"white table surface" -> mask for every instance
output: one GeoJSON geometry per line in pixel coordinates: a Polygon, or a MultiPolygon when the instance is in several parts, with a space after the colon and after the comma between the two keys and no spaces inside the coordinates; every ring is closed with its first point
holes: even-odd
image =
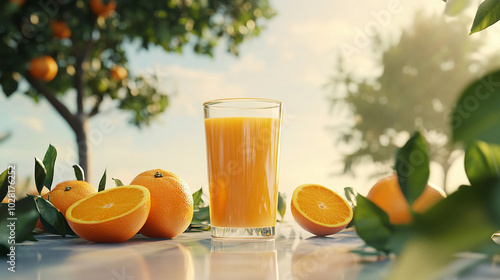
{"type": "MultiPolygon", "coordinates": [[[[8,272],[5,258],[1,258],[0,279],[36,280],[40,279],[55,280],[134,280],[173,279],[177,280],[206,279],[328,279],[383,279],[388,267],[395,261],[390,258],[378,258],[374,256],[363,256],[349,251],[358,248],[364,244],[352,228],[326,238],[314,237],[296,226],[288,224],[280,224],[277,228],[277,237],[270,241],[220,241],[211,238],[210,232],[192,233],[184,233],[176,238],[167,240],[153,239],[138,235],[126,242],[117,244],[95,244],[76,237],[63,238],[49,234],[36,235],[38,242],[25,242],[16,246],[16,273],[8,272]]],[[[452,279],[500,279],[500,260],[495,259],[486,261],[465,276],[452,279]]]]}

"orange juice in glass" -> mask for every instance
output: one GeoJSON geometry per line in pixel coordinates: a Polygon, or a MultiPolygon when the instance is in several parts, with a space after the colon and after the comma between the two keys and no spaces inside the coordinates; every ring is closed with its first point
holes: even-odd
{"type": "Polygon", "coordinates": [[[279,157],[282,117],[282,103],[274,100],[241,98],[208,101],[204,103],[209,185],[210,191],[210,215],[213,237],[255,237],[260,238],[273,237],[276,218],[278,183],[279,157]]]}

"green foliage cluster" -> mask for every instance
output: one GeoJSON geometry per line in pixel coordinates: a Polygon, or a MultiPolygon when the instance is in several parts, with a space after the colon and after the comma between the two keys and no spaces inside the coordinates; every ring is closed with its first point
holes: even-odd
{"type": "Polygon", "coordinates": [[[153,1],[117,0],[101,0],[105,3],[116,1],[116,9],[108,16],[99,16],[93,13],[89,0],[68,0],[42,1],[29,0],[25,1],[1,1],[0,7],[0,84],[3,92],[7,97],[17,92],[23,92],[37,101],[42,97],[46,99],[68,124],[75,133],[81,167],[88,173],[87,122],[101,111],[102,105],[105,101],[130,115],[129,121],[139,127],[148,124],[167,108],[169,101],[169,93],[159,87],[158,75],[146,76],[129,76],[122,80],[110,78],[112,69],[117,66],[127,68],[128,58],[124,47],[137,45],[139,50],[159,47],[168,52],[182,53],[186,48],[191,48],[196,54],[212,56],[216,45],[223,42],[230,53],[237,55],[239,45],[246,39],[258,35],[264,27],[265,20],[275,15],[267,0],[175,0],[153,1]],[[47,82],[35,79],[27,72],[31,59],[47,55],[55,59],[59,69],[54,80],[47,82]],[[71,34],[69,38],[60,39],[53,36],[52,21],[62,21],[68,24],[71,34]]]}
{"type": "MultiPolygon", "coordinates": [[[[264,26],[260,18],[268,19],[275,14],[266,0],[230,1],[226,0],[206,1],[146,1],[118,0],[114,16],[107,18],[99,17],[90,10],[89,1],[77,0],[61,0],[59,1],[27,1],[23,6],[6,0],[0,4],[0,59],[3,63],[0,67],[0,80],[4,93],[8,96],[17,90],[21,77],[26,77],[26,66],[32,58],[42,55],[51,55],[58,63],[60,70],[55,80],[45,85],[58,94],[63,94],[78,85],[74,82],[79,74],[85,86],[86,95],[104,96],[122,100],[128,100],[119,93],[119,89],[125,88],[129,94],[127,99],[132,99],[136,95],[128,85],[111,81],[109,77],[109,70],[115,65],[126,65],[127,59],[124,49],[124,44],[138,42],[142,48],[148,49],[153,46],[160,46],[168,52],[176,52],[181,53],[186,46],[190,46],[196,53],[212,56],[215,47],[222,38],[227,44],[229,51],[237,55],[239,44],[249,37],[258,35],[264,26]],[[71,33],[70,39],[58,39],[53,37],[49,22],[54,20],[62,20],[68,23],[71,33]]],[[[35,88],[30,88],[25,92],[36,99],[39,94],[35,88]]]]}
{"type": "MultiPolygon", "coordinates": [[[[413,213],[413,222],[405,225],[391,225],[387,214],[381,209],[362,195],[358,195],[354,218],[354,223],[357,233],[368,245],[382,252],[398,254],[394,269],[388,274],[388,279],[428,279],[436,277],[449,277],[442,269],[455,260],[458,252],[475,252],[490,256],[500,253],[500,247],[490,238],[500,227],[500,208],[498,202],[500,198],[500,124],[498,120],[496,107],[492,105],[500,103],[500,70],[484,76],[466,88],[463,92],[453,111],[451,125],[454,143],[462,143],[465,147],[465,155],[464,166],[470,185],[462,185],[454,192],[423,214],[413,213]]],[[[403,193],[410,205],[414,202],[426,186],[429,175],[429,167],[430,159],[427,144],[422,134],[417,131],[397,153],[395,164],[399,183],[403,193]]],[[[471,267],[463,267],[464,270],[471,267]]]]}

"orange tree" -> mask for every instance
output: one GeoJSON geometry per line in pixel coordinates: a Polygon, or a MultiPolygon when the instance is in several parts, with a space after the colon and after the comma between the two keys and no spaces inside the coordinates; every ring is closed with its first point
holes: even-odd
{"type": "Polygon", "coordinates": [[[32,0],[20,1],[11,0],[0,3],[0,82],[3,92],[7,97],[22,91],[36,101],[44,97],[64,119],[75,133],[80,165],[87,171],[89,162],[87,129],[89,119],[98,114],[102,103],[107,99],[115,100],[118,108],[131,113],[131,122],[138,126],[147,124],[168,107],[168,95],[156,87],[155,79],[141,76],[127,77],[122,75],[123,79],[109,79],[113,67],[127,67],[127,54],[124,50],[124,46],[133,42],[145,49],[154,46],[160,46],[167,52],[181,53],[186,47],[193,48],[196,54],[212,56],[214,48],[221,40],[225,43],[229,52],[238,55],[238,45],[249,37],[258,35],[267,19],[275,15],[267,0],[216,0],[208,1],[174,0],[152,1],[114,0],[60,0],[40,1],[32,0]],[[51,80],[52,64],[37,63],[30,67],[30,60],[50,55],[57,63],[57,75],[51,80]],[[26,82],[29,87],[19,87],[26,82]],[[72,92],[71,98],[65,97],[72,92]]]}
{"type": "Polygon", "coordinates": [[[450,25],[442,16],[418,11],[414,17],[413,24],[403,29],[398,41],[392,42],[384,39],[382,33],[373,38],[371,48],[377,67],[371,78],[359,73],[358,68],[349,71],[348,56],[340,56],[337,71],[330,79],[328,85],[331,90],[330,98],[335,118],[349,110],[349,116],[344,123],[332,128],[336,143],[346,145],[343,154],[344,173],[357,175],[357,171],[362,170],[366,174],[366,169],[358,169],[366,164],[375,164],[373,177],[380,177],[390,172],[395,152],[400,145],[400,141],[416,129],[424,131],[429,142],[431,158],[442,167],[444,180],[442,186],[446,188],[448,171],[461,153],[457,146],[452,144],[452,131],[448,124],[448,120],[461,90],[477,77],[500,66],[500,57],[497,52],[478,59],[478,51],[485,43],[484,38],[476,38],[472,39],[467,36],[466,24],[470,19],[459,17],[450,25]]]}

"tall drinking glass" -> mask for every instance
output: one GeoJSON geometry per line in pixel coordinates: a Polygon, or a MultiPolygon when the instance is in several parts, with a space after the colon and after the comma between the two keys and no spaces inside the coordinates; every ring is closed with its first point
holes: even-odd
{"type": "Polygon", "coordinates": [[[210,215],[213,237],[246,237],[265,238],[274,237],[276,220],[280,144],[282,120],[282,102],[265,99],[241,98],[211,100],[204,103],[205,126],[207,150],[209,184],[210,194],[210,215]]]}

